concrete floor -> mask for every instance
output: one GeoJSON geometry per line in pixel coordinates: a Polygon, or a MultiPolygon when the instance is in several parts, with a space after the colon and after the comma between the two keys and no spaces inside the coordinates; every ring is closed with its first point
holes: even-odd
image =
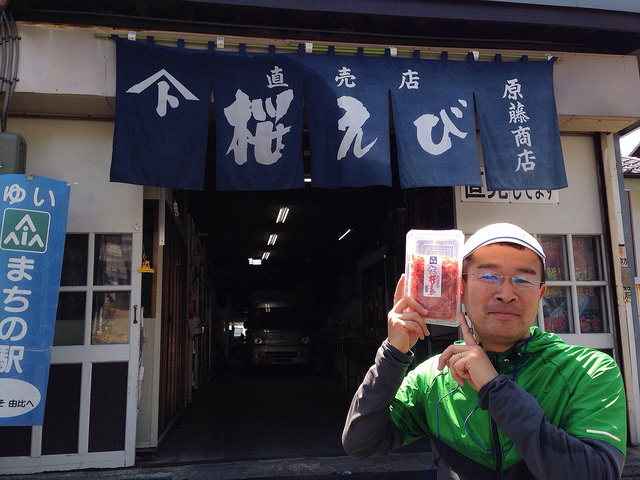
{"type": "MultiPolygon", "coordinates": [[[[361,479],[425,478],[433,459],[427,440],[414,443],[387,457],[362,460],[347,458],[341,444],[342,429],[353,391],[347,393],[336,374],[318,374],[306,375],[286,370],[273,370],[254,374],[235,372],[218,374],[212,383],[199,391],[159,448],[154,458],[139,459],[136,466],[150,473],[154,467],[188,465],[210,465],[209,473],[201,478],[221,479],[260,478],[268,480],[293,476],[299,480],[320,480],[344,476],[361,479]]],[[[623,478],[639,479],[640,450],[630,446],[623,478]]],[[[189,479],[199,478],[193,471],[189,479]]]]}
{"type": "Polygon", "coordinates": [[[219,373],[210,384],[195,393],[193,401],[185,410],[161,444],[154,457],[139,456],[138,465],[156,465],[179,464],[207,461],[230,461],[318,456],[344,455],[341,443],[342,428],[351,397],[341,386],[336,375],[307,375],[284,369],[251,374],[243,373],[219,373]]]}
{"type": "MultiPolygon", "coordinates": [[[[338,477],[349,477],[360,480],[424,479],[433,459],[425,440],[404,448],[388,456],[362,460],[346,457],[341,445],[341,436],[344,419],[352,396],[342,388],[339,378],[334,375],[304,375],[286,371],[248,375],[240,372],[218,374],[210,385],[197,391],[192,402],[184,411],[154,455],[138,457],[135,468],[44,473],[35,475],[0,476],[2,480],[40,479],[45,480],[99,479],[104,480],[231,480],[257,478],[268,480],[291,478],[298,480],[334,480],[338,477]]],[[[640,448],[629,448],[624,478],[640,479],[640,448]]]]}

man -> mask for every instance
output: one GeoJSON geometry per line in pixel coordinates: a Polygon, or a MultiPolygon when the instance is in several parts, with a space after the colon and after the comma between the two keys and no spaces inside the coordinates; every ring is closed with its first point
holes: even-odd
{"type": "Polygon", "coordinates": [[[424,321],[428,313],[415,300],[404,296],[404,276],[400,277],[395,295],[395,305],[388,315],[388,337],[378,350],[375,361],[353,399],[343,433],[343,445],[347,454],[359,457],[382,455],[424,436],[430,439],[435,461],[428,474],[437,468],[438,479],[604,479],[620,479],[626,452],[626,401],[620,370],[610,356],[595,350],[566,344],[558,337],[532,326],[536,318],[540,301],[545,293],[545,255],[541,246],[531,235],[515,225],[502,223],[485,226],[469,238],[463,248],[462,300],[473,332],[463,319],[460,326],[464,342],[457,342],[406,374],[413,358],[410,348],[430,333],[424,321]]]}

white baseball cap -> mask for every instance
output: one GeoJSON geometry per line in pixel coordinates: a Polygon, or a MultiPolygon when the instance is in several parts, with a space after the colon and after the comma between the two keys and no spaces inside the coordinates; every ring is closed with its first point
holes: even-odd
{"type": "Polygon", "coordinates": [[[530,234],[521,228],[513,224],[507,223],[496,223],[485,226],[469,237],[465,243],[462,250],[464,259],[470,256],[477,248],[495,243],[504,242],[519,244],[532,250],[539,255],[542,260],[544,266],[546,257],[540,243],[530,234]]]}

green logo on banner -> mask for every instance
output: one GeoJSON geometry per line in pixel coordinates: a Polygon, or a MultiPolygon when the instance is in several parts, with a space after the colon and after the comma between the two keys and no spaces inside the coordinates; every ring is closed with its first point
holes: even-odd
{"type": "Polygon", "coordinates": [[[46,252],[49,231],[50,219],[50,214],[46,212],[18,209],[7,208],[4,212],[0,237],[0,248],[4,250],[9,250],[42,253],[46,252]]]}

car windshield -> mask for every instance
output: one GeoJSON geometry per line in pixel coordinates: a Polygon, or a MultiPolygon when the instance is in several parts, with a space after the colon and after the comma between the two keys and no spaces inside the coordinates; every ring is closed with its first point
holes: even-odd
{"type": "Polygon", "coordinates": [[[307,327],[307,323],[305,320],[306,316],[302,308],[292,307],[285,308],[275,307],[271,307],[267,309],[257,309],[255,317],[255,323],[253,324],[253,328],[271,329],[281,329],[307,327]]]}

